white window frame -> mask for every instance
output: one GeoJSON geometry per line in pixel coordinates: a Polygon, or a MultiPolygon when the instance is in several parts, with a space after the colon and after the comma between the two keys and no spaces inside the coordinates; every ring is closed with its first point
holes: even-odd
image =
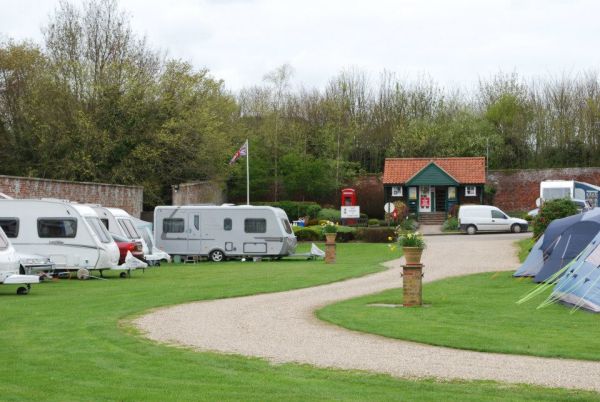
{"type": "Polygon", "coordinates": [[[403,197],[403,187],[401,186],[392,186],[392,197],[403,197]]]}
{"type": "Polygon", "coordinates": [[[476,192],[477,187],[473,185],[474,186],[465,186],[465,197],[473,197],[477,196],[477,190],[476,192]]]}

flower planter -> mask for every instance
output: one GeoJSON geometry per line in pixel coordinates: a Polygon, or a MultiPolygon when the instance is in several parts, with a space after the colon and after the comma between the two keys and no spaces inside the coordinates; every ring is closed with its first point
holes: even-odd
{"type": "Polygon", "coordinates": [[[404,254],[406,262],[406,264],[419,264],[421,260],[421,257],[423,252],[423,248],[417,247],[403,247],[404,254]]]}
{"type": "Polygon", "coordinates": [[[335,243],[337,233],[325,233],[326,241],[326,243],[335,243]]]}

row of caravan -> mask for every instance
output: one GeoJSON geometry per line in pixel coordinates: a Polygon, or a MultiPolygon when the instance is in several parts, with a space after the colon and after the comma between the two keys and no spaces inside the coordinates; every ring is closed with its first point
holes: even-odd
{"type": "MultiPolygon", "coordinates": [[[[104,270],[121,270],[122,276],[139,266],[139,261],[129,254],[130,260],[135,260],[138,264],[123,263],[123,251],[115,241],[122,237],[142,246],[143,258],[136,249],[136,257],[144,259],[143,266],[157,264],[162,260],[170,260],[170,255],[206,257],[216,262],[229,258],[256,257],[278,258],[295,254],[296,239],[286,213],[282,209],[265,206],[160,206],[155,208],[154,225],[137,219],[120,209],[53,199],[0,199],[0,252],[5,242],[9,255],[12,246],[20,256],[7,258],[0,256],[0,272],[26,276],[44,271],[77,271],[78,276],[89,277],[90,271],[99,271],[101,276],[104,270]]],[[[0,275],[0,283],[10,283],[8,279],[0,275]]]]}
{"type": "MultiPolygon", "coordinates": [[[[147,263],[153,264],[162,259],[168,259],[169,256],[155,249],[150,237],[146,241],[138,228],[144,228],[135,219],[121,209],[103,207],[99,205],[86,205],[51,199],[1,199],[0,204],[0,229],[7,242],[17,251],[18,269],[19,274],[30,274],[36,271],[46,271],[50,265],[52,271],[69,271],[76,270],[89,277],[89,271],[120,270],[123,276],[137,267],[145,267],[147,263]],[[125,263],[119,264],[121,253],[113,237],[117,236],[140,243],[143,249],[145,263],[131,258],[125,263]],[[46,263],[37,264],[29,256],[45,258],[46,263]]],[[[13,272],[14,268],[5,257],[0,264],[0,272],[13,272]]]]}

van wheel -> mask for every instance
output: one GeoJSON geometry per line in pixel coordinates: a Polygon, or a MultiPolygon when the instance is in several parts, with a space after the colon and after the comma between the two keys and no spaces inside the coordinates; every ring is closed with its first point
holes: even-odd
{"type": "Polygon", "coordinates": [[[477,230],[477,228],[473,225],[471,225],[467,227],[466,232],[467,234],[472,235],[476,234],[477,230]]]}
{"type": "Polygon", "coordinates": [[[517,224],[513,224],[511,228],[511,232],[516,233],[520,233],[522,230],[521,226],[517,224]]]}
{"type": "Polygon", "coordinates": [[[212,262],[219,262],[223,261],[224,257],[224,253],[220,250],[213,250],[210,254],[209,256],[212,262]]]}

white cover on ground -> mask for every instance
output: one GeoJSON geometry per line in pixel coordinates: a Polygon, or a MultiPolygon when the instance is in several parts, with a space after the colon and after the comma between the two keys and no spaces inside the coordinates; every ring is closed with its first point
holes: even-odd
{"type": "Polygon", "coordinates": [[[27,275],[13,274],[15,275],[11,275],[4,279],[3,283],[6,284],[26,284],[39,283],[39,277],[36,275],[27,275]]]}
{"type": "Polygon", "coordinates": [[[325,256],[325,252],[320,249],[319,248],[316,244],[312,243],[311,246],[311,250],[310,252],[311,256],[318,257],[323,257],[325,256]]]}

